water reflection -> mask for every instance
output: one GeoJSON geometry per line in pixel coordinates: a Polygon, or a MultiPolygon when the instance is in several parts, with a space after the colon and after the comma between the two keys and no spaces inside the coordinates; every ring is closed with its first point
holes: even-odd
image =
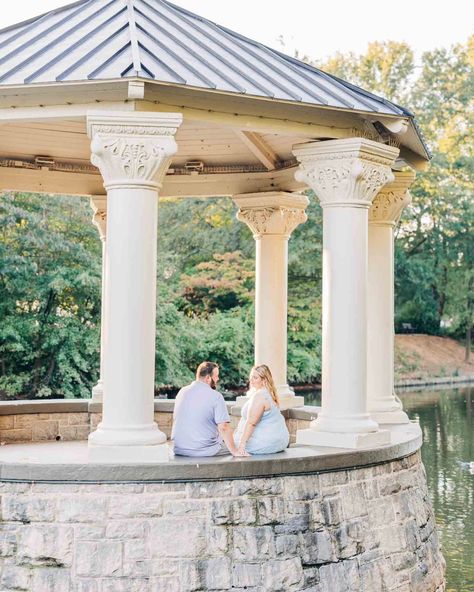
{"type": "Polygon", "coordinates": [[[406,411],[412,419],[418,419],[423,433],[424,444],[422,450],[422,457],[426,468],[428,483],[432,498],[444,553],[447,563],[447,590],[451,592],[474,592],[474,476],[470,472],[468,463],[474,460],[473,408],[474,387],[466,387],[457,389],[428,390],[409,393],[399,393],[406,411]]]}

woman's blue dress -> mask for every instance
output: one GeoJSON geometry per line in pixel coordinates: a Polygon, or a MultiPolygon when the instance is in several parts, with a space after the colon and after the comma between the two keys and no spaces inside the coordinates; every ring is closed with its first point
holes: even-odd
{"type": "MultiPolygon", "coordinates": [[[[263,389],[259,391],[270,404],[270,409],[265,411],[246,444],[246,450],[251,454],[267,454],[279,452],[288,447],[290,436],[283,416],[279,408],[275,403],[267,389],[263,389]]],[[[244,432],[251,401],[249,399],[242,408],[241,418],[234,436],[237,446],[244,432]]]]}

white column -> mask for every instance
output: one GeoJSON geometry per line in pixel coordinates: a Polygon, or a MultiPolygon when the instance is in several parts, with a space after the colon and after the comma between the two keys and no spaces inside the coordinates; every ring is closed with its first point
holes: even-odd
{"type": "Polygon", "coordinates": [[[163,113],[122,113],[88,114],[88,133],[91,138],[92,163],[100,169],[107,193],[107,230],[104,357],[104,383],[103,418],[96,431],[89,435],[89,445],[121,449],[122,458],[167,458],[166,446],[155,446],[165,442],[166,438],[154,421],[155,328],[156,300],[156,258],[158,193],[172,155],[178,150],[174,136],[182,120],[182,115],[163,113]],[[127,451],[126,447],[134,448],[132,452],[127,451]]]}
{"type": "Polygon", "coordinates": [[[294,148],[294,153],[300,163],[296,176],[299,181],[305,182],[314,190],[323,208],[323,287],[322,336],[323,341],[322,362],[322,411],[308,429],[297,431],[297,443],[350,448],[357,448],[385,444],[391,439],[388,432],[379,430],[378,424],[370,418],[367,408],[367,274],[368,210],[374,197],[385,184],[393,180],[391,165],[398,154],[398,149],[361,138],[307,143],[294,148]]]}
{"type": "MultiPolygon", "coordinates": [[[[305,222],[307,218],[305,211],[309,200],[302,195],[280,192],[264,192],[260,193],[238,195],[233,198],[239,208],[237,218],[248,225],[253,233],[256,244],[255,321],[255,365],[266,364],[271,370],[280,399],[281,410],[304,405],[304,398],[295,396],[287,381],[287,302],[288,282],[287,277],[288,255],[288,241],[294,229],[300,224],[305,222]]],[[[248,397],[238,397],[236,403],[242,406],[248,397]]]]}
{"type": "Polygon", "coordinates": [[[369,211],[368,262],[368,409],[372,418],[380,424],[409,424],[409,419],[394,391],[394,230],[403,209],[411,201],[408,189],[415,179],[415,172],[395,172],[395,180],[384,187],[376,197],[369,211]]]}
{"type": "Polygon", "coordinates": [[[93,211],[93,216],[92,220],[98,231],[102,246],[102,264],[101,287],[101,316],[100,339],[100,371],[98,383],[92,389],[92,402],[102,403],[103,399],[104,355],[105,325],[105,279],[106,257],[106,227],[107,205],[106,196],[95,196],[90,199],[90,204],[93,211]]]}

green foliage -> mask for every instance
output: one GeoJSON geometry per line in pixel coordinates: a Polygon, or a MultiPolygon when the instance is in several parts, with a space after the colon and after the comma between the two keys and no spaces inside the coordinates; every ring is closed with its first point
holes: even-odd
{"type": "MultiPolygon", "coordinates": [[[[472,129],[473,61],[473,37],[464,45],[428,52],[422,56],[421,69],[415,68],[412,50],[405,43],[379,42],[370,44],[365,55],[337,55],[318,67],[414,110],[435,155],[428,171],[418,175],[412,190],[413,202],[404,213],[397,232],[396,255],[396,326],[409,322],[419,332],[439,334],[442,320],[449,321],[450,330],[458,336],[472,327],[474,311],[473,173],[474,169],[472,129]]],[[[87,202],[77,198],[6,194],[0,200],[0,396],[23,397],[58,395],[73,397],[87,396],[98,377],[100,304],[101,248],[87,202]]],[[[157,320],[156,384],[180,386],[192,380],[198,363],[207,358],[220,363],[223,386],[244,385],[253,362],[254,311],[253,307],[255,243],[248,228],[235,219],[235,206],[229,198],[160,200],[157,279],[158,291],[157,320]]],[[[291,383],[314,382],[321,378],[321,352],[322,213],[316,198],[309,193],[308,222],[295,230],[289,244],[288,292],[288,376],[291,383]]]]}
{"type": "Polygon", "coordinates": [[[0,363],[0,393],[12,397],[62,395],[69,397],[88,397],[92,380],[97,376],[99,299],[101,266],[100,261],[100,245],[90,221],[88,206],[81,199],[18,194],[14,195],[6,194],[0,200],[0,363]]]}

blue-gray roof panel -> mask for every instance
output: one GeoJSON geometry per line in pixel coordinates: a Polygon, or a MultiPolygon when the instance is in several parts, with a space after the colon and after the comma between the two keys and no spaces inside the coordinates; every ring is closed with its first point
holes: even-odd
{"type": "Polygon", "coordinates": [[[138,76],[168,83],[310,104],[398,115],[407,112],[388,101],[324,73],[313,67],[260,44],[163,0],[83,0],[0,31],[0,86],[62,81],[103,80],[138,76]]]}

